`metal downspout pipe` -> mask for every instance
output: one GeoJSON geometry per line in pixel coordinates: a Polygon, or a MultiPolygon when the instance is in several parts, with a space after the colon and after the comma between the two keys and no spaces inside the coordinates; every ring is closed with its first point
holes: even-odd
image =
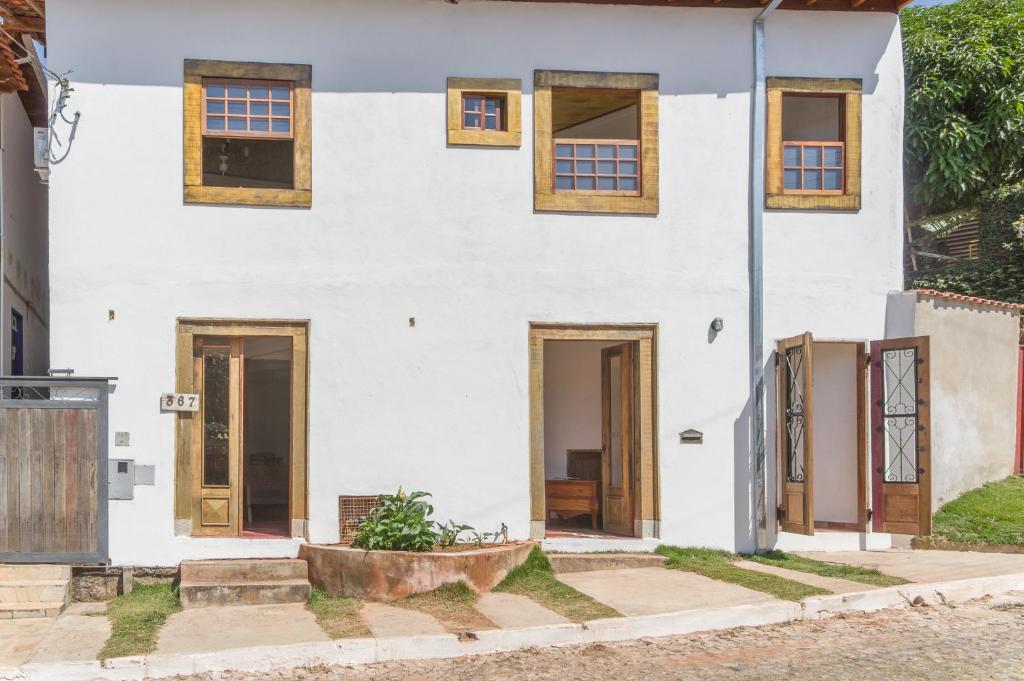
{"type": "Polygon", "coordinates": [[[756,492],[754,502],[756,510],[755,537],[758,552],[768,550],[768,472],[767,468],[764,363],[764,233],[766,86],[765,57],[766,53],[765,22],[783,0],[772,0],[754,20],[754,83],[752,117],[749,258],[750,280],[750,330],[749,341],[751,382],[752,442],[755,454],[756,492]]]}

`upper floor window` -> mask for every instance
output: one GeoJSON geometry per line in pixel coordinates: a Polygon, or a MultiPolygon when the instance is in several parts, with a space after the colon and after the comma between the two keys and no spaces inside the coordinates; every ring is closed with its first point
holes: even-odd
{"type": "Polygon", "coordinates": [[[189,60],[185,64],[185,202],[308,207],[311,203],[311,173],[310,66],[189,60]]]}
{"type": "Polygon", "coordinates": [[[447,141],[450,146],[491,146],[518,147],[521,143],[521,83],[520,79],[449,77],[447,81],[447,141]]]}
{"type": "Polygon", "coordinates": [[[292,110],[293,83],[286,81],[264,81],[233,79],[203,79],[204,105],[204,134],[223,137],[246,136],[287,139],[293,139],[292,110]]]}
{"type": "Polygon", "coordinates": [[[860,206],[861,171],[860,166],[861,114],[860,81],[831,79],[770,78],[768,84],[768,120],[766,170],[767,207],[771,208],[859,210],[860,206]]]}
{"type": "Polygon", "coordinates": [[[504,121],[506,106],[506,97],[501,95],[463,94],[463,130],[479,130],[502,131],[508,127],[504,121]]]}
{"type": "Polygon", "coordinates": [[[658,76],[651,74],[632,74],[538,71],[535,75],[535,209],[542,210],[653,214],[658,213],[658,76]]]}

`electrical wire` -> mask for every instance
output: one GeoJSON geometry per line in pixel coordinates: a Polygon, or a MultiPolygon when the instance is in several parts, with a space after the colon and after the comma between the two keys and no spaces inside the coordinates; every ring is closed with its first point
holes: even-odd
{"type": "Polygon", "coordinates": [[[74,90],[71,86],[68,77],[71,71],[59,74],[50,69],[30,50],[0,24],[0,32],[10,40],[11,47],[16,46],[24,52],[26,58],[32,62],[45,74],[55,81],[54,90],[54,105],[48,120],[48,130],[47,145],[44,155],[44,159],[48,164],[55,165],[64,161],[69,154],[81,116],[81,112],[75,112],[73,119],[68,119],[64,112],[67,106],[67,101],[74,90]],[[67,139],[67,144],[63,154],[59,157],[53,156],[54,142],[61,147],[65,147],[57,134],[55,125],[58,117],[66,124],[72,126],[67,139]]]}

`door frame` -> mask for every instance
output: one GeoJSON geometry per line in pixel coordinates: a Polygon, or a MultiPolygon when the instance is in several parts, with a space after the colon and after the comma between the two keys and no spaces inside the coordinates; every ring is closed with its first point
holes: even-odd
{"type": "MultiPolygon", "coordinates": [[[[291,537],[308,538],[308,354],[309,320],[197,318],[177,318],[176,326],[175,391],[185,393],[195,393],[193,374],[193,352],[195,336],[245,337],[250,336],[283,336],[292,338],[291,423],[289,513],[291,537]]],[[[199,536],[194,532],[193,519],[196,515],[196,505],[201,504],[201,497],[194,494],[193,475],[200,453],[195,451],[192,429],[200,420],[200,412],[178,412],[176,417],[175,440],[175,501],[174,506],[175,534],[181,536],[199,536]]]]}
{"type": "Polygon", "coordinates": [[[635,351],[633,355],[634,383],[634,402],[637,421],[634,431],[635,443],[633,465],[634,494],[633,499],[634,537],[655,538],[660,534],[660,503],[657,442],[657,324],[583,324],[530,322],[528,334],[529,368],[530,492],[530,536],[537,541],[545,537],[544,406],[544,342],[550,340],[633,342],[635,351]]]}

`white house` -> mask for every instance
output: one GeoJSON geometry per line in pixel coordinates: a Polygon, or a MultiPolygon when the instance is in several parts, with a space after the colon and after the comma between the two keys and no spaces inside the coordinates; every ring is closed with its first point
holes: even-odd
{"type": "Polygon", "coordinates": [[[866,516],[873,503],[867,453],[865,344],[829,339],[884,339],[888,292],[902,287],[902,188],[903,70],[897,0],[782,0],[702,0],[554,2],[475,0],[178,0],[48,0],[48,66],[71,71],[81,120],[72,152],[51,177],[51,364],[85,376],[118,376],[110,401],[110,457],[155,467],[154,483],[109,504],[110,559],[116,564],[172,565],[185,558],[295,556],[299,543],[339,541],[339,498],[415,489],[432,492],[438,517],[554,542],[605,541],[605,546],[702,545],[738,550],[791,545],[815,528],[886,546],[891,533],[917,533],[917,508],[928,503],[925,483],[903,515],[872,534],[866,516]],[[197,412],[162,411],[158,398],[168,392],[199,396],[197,412]],[[814,349],[817,428],[802,410],[814,349]],[[767,377],[765,419],[755,419],[758,367],[767,377]],[[775,397],[776,340],[799,337],[780,346],[783,408],[775,397]],[[758,474],[759,441],[765,442],[766,472],[758,474]],[[754,49],[765,9],[763,54],[754,49]]]}

